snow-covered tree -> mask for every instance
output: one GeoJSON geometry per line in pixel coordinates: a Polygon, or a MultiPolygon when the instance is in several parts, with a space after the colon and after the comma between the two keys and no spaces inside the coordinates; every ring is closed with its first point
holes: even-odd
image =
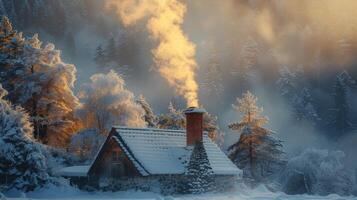
{"type": "Polygon", "coordinates": [[[335,137],[337,137],[341,136],[349,131],[353,130],[353,125],[351,121],[349,96],[350,97],[351,88],[355,86],[355,82],[348,73],[347,71],[344,71],[337,75],[333,89],[334,105],[332,109],[331,108],[332,114],[332,121],[330,124],[336,130],[335,133],[336,133],[335,137]]]}
{"type": "Polygon", "coordinates": [[[86,162],[92,161],[99,150],[100,146],[101,146],[105,139],[104,135],[100,134],[98,130],[96,129],[85,129],[72,136],[71,141],[69,147],[70,152],[72,152],[80,157],[81,161],[86,162]]]}
{"type": "Polygon", "coordinates": [[[197,142],[195,145],[190,158],[188,165],[187,164],[186,174],[188,178],[187,189],[189,193],[198,194],[214,190],[215,186],[215,184],[213,175],[213,171],[211,167],[204,147],[202,142],[197,142]]]}
{"type": "Polygon", "coordinates": [[[13,82],[7,79],[11,76],[15,76],[18,68],[22,67],[21,61],[17,59],[23,52],[24,42],[24,38],[22,37],[22,33],[17,33],[13,28],[11,23],[8,18],[4,16],[1,21],[0,28],[0,62],[1,66],[0,71],[0,79],[3,87],[9,90],[13,89],[15,86],[13,82]],[[7,80],[9,81],[3,81],[7,80]]]}
{"type": "Polygon", "coordinates": [[[353,176],[353,172],[344,166],[343,161],[345,154],[340,151],[334,151],[311,149],[307,149],[299,155],[289,160],[284,170],[280,175],[280,180],[283,191],[289,194],[301,194],[305,193],[317,195],[326,195],[335,193],[341,195],[351,195],[353,191],[353,187],[356,182],[353,176]]]}
{"type": "Polygon", "coordinates": [[[117,41],[112,35],[107,41],[106,41],[104,45],[100,45],[95,49],[94,59],[98,67],[113,69],[115,68],[118,71],[123,75],[128,71],[130,65],[137,64],[137,57],[136,52],[138,45],[135,41],[137,40],[133,34],[126,31],[122,31],[117,41]]]}
{"type": "Polygon", "coordinates": [[[237,98],[237,105],[233,105],[237,112],[241,113],[243,115],[240,122],[230,124],[229,128],[240,133],[239,141],[229,147],[229,157],[244,173],[244,177],[251,178],[256,181],[261,181],[273,174],[276,170],[284,164],[282,146],[281,141],[273,137],[273,132],[263,127],[269,120],[265,117],[261,116],[262,108],[259,108],[256,104],[257,98],[247,90],[241,99],[237,98]]]}
{"type": "Polygon", "coordinates": [[[209,137],[219,146],[222,147],[224,142],[224,134],[220,130],[217,123],[217,117],[207,112],[206,111],[203,115],[203,130],[207,132],[209,137]]]}
{"type": "MultiPolygon", "coordinates": [[[[186,118],[183,110],[177,109],[176,109],[172,103],[171,101],[168,108],[169,112],[164,114],[159,115],[157,124],[158,128],[169,129],[182,130],[186,128],[186,118]]],[[[223,132],[220,132],[217,122],[217,117],[212,115],[207,112],[206,111],[203,115],[203,131],[207,132],[209,137],[214,141],[217,145],[222,146],[224,141],[224,137],[223,132]]]]}
{"type": "Polygon", "coordinates": [[[304,120],[307,120],[311,122],[315,125],[321,120],[316,110],[314,105],[314,101],[310,93],[310,90],[305,87],[299,92],[299,94],[295,96],[292,100],[292,102],[295,108],[295,113],[298,121],[304,120]]]}
{"type": "MultiPolygon", "coordinates": [[[[42,49],[40,49],[38,60],[28,64],[31,68],[31,76],[35,76],[35,84],[38,84],[38,90],[28,95],[32,96],[21,104],[25,106],[25,109],[31,111],[31,120],[36,123],[36,128],[39,129],[39,125],[43,127],[45,131],[45,141],[49,144],[55,146],[65,146],[68,144],[70,136],[76,131],[77,125],[77,121],[73,116],[73,112],[79,103],[77,98],[74,94],[72,90],[74,86],[75,76],[76,70],[74,65],[63,63],[60,57],[60,51],[56,50],[53,44],[48,44],[42,49]]],[[[28,91],[27,87],[21,88],[29,81],[25,79],[20,88],[19,86],[20,91],[28,91]]],[[[34,53],[36,56],[36,49],[31,49],[34,53]]],[[[36,133],[40,134],[37,129],[36,133]]]]}
{"type": "Polygon", "coordinates": [[[258,62],[259,55],[261,51],[261,48],[255,39],[251,37],[248,37],[244,42],[240,44],[240,50],[237,56],[236,55],[236,60],[237,66],[233,67],[231,70],[231,74],[236,75],[236,74],[240,75],[245,79],[251,79],[249,78],[253,76],[252,71],[257,66],[258,62]]]}
{"type": "Polygon", "coordinates": [[[223,80],[223,73],[217,57],[217,53],[216,52],[212,52],[207,64],[205,68],[201,70],[204,72],[202,83],[201,85],[203,90],[207,91],[207,94],[212,94],[216,96],[220,96],[223,92],[224,91],[223,80]]]}
{"type": "Polygon", "coordinates": [[[143,95],[139,95],[139,96],[136,101],[142,108],[145,112],[144,119],[147,124],[148,127],[156,127],[157,123],[157,117],[154,113],[149,103],[148,103],[143,95]]]}
{"type": "Polygon", "coordinates": [[[0,34],[0,61],[2,65],[5,65],[0,70],[2,71],[3,69],[8,67],[8,65],[14,64],[14,58],[16,58],[18,54],[22,53],[22,49],[24,44],[24,38],[22,37],[22,33],[18,33],[14,30],[10,21],[6,16],[3,16],[2,21],[1,19],[0,34]]]}
{"type": "Polygon", "coordinates": [[[6,189],[15,188],[20,190],[29,191],[41,186],[47,183],[49,179],[45,157],[42,153],[40,145],[33,141],[33,134],[32,136],[33,129],[28,116],[21,107],[13,106],[7,101],[2,98],[8,93],[0,85],[0,161],[0,184],[6,189]]]}
{"type": "Polygon", "coordinates": [[[298,67],[293,70],[286,66],[284,66],[280,68],[279,73],[280,76],[277,82],[277,86],[280,91],[282,96],[284,97],[291,98],[295,95],[296,91],[299,89],[300,83],[300,82],[303,78],[303,71],[302,67],[298,67]]]}
{"type": "Polygon", "coordinates": [[[292,70],[285,66],[279,70],[280,76],[277,82],[277,86],[283,97],[289,102],[292,107],[292,110],[294,115],[298,121],[307,121],[313,124],[313,125],[317,125],[321,120],[321,119],[315,108],[315,103],[310,90],[306,83],[306,79],[304,76],[304,72],[301,66],[296,68],[297,69],[292,70]]]}
{"type": "Polygon", "coordinates": [[[186,124],[185,120],[186,120],[182,110],[176,109],[172,103],[171,101],[168,107],[168,113],[162,114],[158,117],[158,122],[157,124],[158,128],[167,129],[171,129],[180,130],[185,129],[185,124],[186,124]]]}
{"type": "Polygon", "coordinates": [[[117,125],[137,127],[141,127],[145,126],[144,116],[146,112],[135,101],[133,93],[125,88],[125,82],[118,74],[111,70],[108,74],[96,74],[90,77],[91,83],[84,84],[80,89],[79,96],[82,104],[78,110],[78,115],[82,120],[85,128],[94,128],[99,130],[103,134],[107,133],[113,125],[117,125]]]}
{"type": "Polygon", "coordinates": [[[56,50],[53,44],[48,44],[43,47],[41,42],[36,34],[30,38],[25,38],[19,33],[12,29],[11,24],[5,16],[1,22],[0,43],[1,48],[0,55],[0,62],[3,66],[0,70],[0,80],[4,87],[9,92],[8,99],[16,105],[20,105],[30,114],[30,119],[34,125],[34,133],[35,137],[40,138],[44,141],[52,145],[59,146],[64,146],[76,127],[75,120],[72,115],[73,110],[78,104],[78,100],[72,91],[75,79],[76,70],[74,65],[64,63],[61,59],[61,54],[59,50],[56,50]]]}
{"type": "Polygon", "coordinates": [[[258,55],[260,50],[259,51],[259,46],[257,42],[253,38],[249,37],[242,45],[239,56],[240,62],[241,67],[246,70],[248,70],[253,68],[256,66],[257,62],[258,55]]]}

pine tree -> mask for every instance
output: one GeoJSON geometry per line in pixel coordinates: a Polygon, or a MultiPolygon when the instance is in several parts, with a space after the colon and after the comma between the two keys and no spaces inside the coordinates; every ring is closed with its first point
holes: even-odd
{"type": "Polygon", "coordinates": [[[112,62],[116,62],[118,53],[116,41],[113,36],[108,40],[107,45],[105,49],[105,60],[107,63],[112,62]]]}
{"type": "Polygon", "coordinates": [[[310,93],[310,90],[306,88],[302,88],[298,95],[294,96],[293,100],[293,104],[295,107],[295,114],[297,118],[298,121],[306,120],[310,121],[313,125],[317,125],[321,120],[316,110],[314,105],[314,101],[310,93]]]}
{"type": "Polygon", "coordinates": [[[105,65],[105,59],[106,57],[105,52],[101,45],[99,45],[96,49],[94,60],[95,60],[96,64],[102,67],[105,65]]]}
{"type": "Polygon", "coordinates": [[[207,66],[203,71],[204,73],[203,77],[202,88],[207,91],[207,94],[212,94],[216,96],[221,96],[224,90],[223,82],[223,74],[221,70],[221,66],[220,66],[218,61],[217,54],[213,52],[207,64],[207,66]]]}
{"type": "Polygon", "coordinates": [[[157,122],[157,118],[153,112],[151,107],[149,103],[148,103],[143,95],[140,95],[136,101],[143,109],[145,112],[144,119],[147,124],[148,127],[156,127],[157,122]]]}
{"type": "Polygon", "coordinates": [[[334,105],[335,106],[331,109],[332,113],[332,122],[329,124],[335,128],[335,133],[336,133],[335,137],[339,137],[342,136],[353,129],[353,125],[351,121],[350,110],[350,104],[348,100],[350,95],[350,91],[353,86],[355,85],[355,81],[351,78],[347,71],[344,71],[337,75],[333,89],[334,105]]]}
{"type": "Polygon", "coordinates": [[[182,110],[176,109],[172,103],[171,101],[168,108],[168,110],[169,112],[165,114],[161,114],[158,119],[158,124],[157,122],[158,128],[166,129],[170,129],[181,130],[185,129],[185,123],[186,125],[185,118],[185,117],[182,110]]]}
{"type": "Polygon", "coordinates": [[[219,147],[223,146],[224,141],[224,137],[223,132],[221,132],[217,123],[217,117],[207,112],[206,111],[203,115],[203,130],[208,133],[208,135],[219,147]]]}
{"type": "Polygon", "coordinates": [[[293,115],[294,115],[297,121],[307,121],[314,125],[318,125],[321,121],[321,119],[317,111],[316,111],[314,98],[312,97],[311,92],[307,84],[306,85],[307,80],[304,76],[304,72],[301,66],[296,68],[297,69],[292,70],[285,66],[280,69],[279,74],[280,72],[280,77],[277,82],[277,86],[281,93],[281,94],[292,106],[293,115]]]}
{"type": "Polygon", "coordinates": [[[122,31],[119,37],[117,48],[117,57],[116,62],[120,65],[126,65],[126,66],[130,65],[134,66],[138,65],[137,52],[139,51],[140,47],[137,36],[136,35],[135,30],[129,29],[122,31]]]}
{"type": "Polygon", "coordinates": [[[254,39],[250,37],[243,43],[240,53],[239,57],[240,59],[240,63],[243,68],[243,69],[248,70],[254,68],[257,62],[258,52],[259,54],[259,48],[258,44],[254,39]]]}
{"type": "Polygon", "coordinates": [[[259,54],[261,50],[258,43],[257,42],[254,38],[250,37],[242,43],[239,54],[237,57],[237,59],[236,63],[238,63],[238,66],[234,67],[231,72],[231,74],[235,75],[236,74],[243,76],[244,79],[249,79],[252,75],[252,70],[257,66],[258,58],[259,54]]]}
{"type": "Polygon", "coordinates": [[[0,58],[0,62],[5,68],[9,67],[7,66],[15,63],[11,62],[15,57],[16,59],[17,55],[21,53],[23,48],[24,40],[21,33],[18,33],[14,30],[10,21],[6,16],[4,16],[1,21],[0,32],[0,54],[1,54],[0,58]]]}
{"type": "Polygon", "coordinates": [[[197,142],[195,145],[191,155],[190,160],[187,166],[186,174],[188,178],[187,188],[189,193],[198,194],[214,190],[215,186],[214,178],[212,169],[209,162],[206,151],[204,147],[203,142],[197,142]]]}
{"type": "Polygon", "coordinates": [[[272,136],[273,132],[263,127],[268,121],[267,117],[261,117],[262,108],[257,107],[256,104],[257,98],[247,90],[241,99],[237,98],[238,105],[233,105],[237,112],[244,114],[240,122],[234,123],[229,125],[230,129],[240,132],[240,140],[229,147],[229,157],[239,168],[243,170],[244,177],[258,182],[264,180],[274,173],[274,171],[284,163],[282,156],[283,154],[281,141],[276,139],[272,136]]]}
{"type": "MultiPolygon", "coordinates": [[[[168,110],[170,112],[163,114],[159,115],[157,123],[158,128],[168,129],[183,130],[186,128],[186,118],[184,114],[184,111],[179,109],[175,108],[172,102],[169,103],[168,110]]],[[[224,136],[222,131],[221,133],[217,123],[217,117],[212,115],[207,112],[206,111],[203,115],[203,131],[207,132],[209,137],[219,146],[222,146],[224,141],[224,136]]]]}
{"type": "Polygon", "coordinates": [[[12,76],[12,77],[16,76],[16,71],[22,68],[22,64],[20,60],[17,59],[23,52],[24,43],[25,41],[21,33],[17,33],[12,27],[12,25],[8,18],[4,16],[1,21],[0,30],[0,66],[1,64],[0,73],[0,79],[2,83],[4,88],[5,88],[9,91],[15,87],[14,80],[2,81],[7,79],[7,76],[12,76]]]}
{"type": "Polygon", "coordinates": [[[38,187],[42,186],[48,182],[49,178],[47,171],[46,161],[41,149],[40,145],[33,141],[32,133],[33,131],[28,115],[24,112],[22,108],[17,106],[13,106],[7,101],[3,99],[7,92],[0,84],[0,161],[0,185],[6,189],[15,188],[20,190],[29,191],[33,190],[38,187]]]}
{"type": "Polygon", "coordinates": [[[302,67],[298,67],[292,70],[288,67],[287,66],[283,66],[279,71],[280,76],[277,82],[277,86],[280,91],[282,96],[287,98],[288,99],[294,98],[294,97],[299,90],[301,86],[301,81],[302,83],[304,75],[302,67]]]}

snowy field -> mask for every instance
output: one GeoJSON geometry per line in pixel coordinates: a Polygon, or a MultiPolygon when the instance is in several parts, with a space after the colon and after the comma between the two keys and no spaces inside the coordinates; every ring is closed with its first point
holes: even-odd
{"type": "MultiPolygon", "coordinates": [[[[254,190],[243,190],[238,192],[221,194],[188,195],[180,196],[162,196],[155,193],[147,192],[128,191],[124,192],[96,192],[94,193],[78,191],[79,190],[58,189],[54,190],[52,189],[44,190],[32,193],[24,194],[18,195],[20,194],[15,195],[19,197],[7,197],[8,200],[25,200],[29,199],[34,200],[73,200],[119,200],[190,200],[188,199],[197,200],[270,200],[268,199],[277,200],[285,200],[283,199],[292,200],[351,200],[357,200],[357,197],[343,197],[336,195],[320,196],[298,195],[288,195],[281,193],[273,193],[262,187],[254,190]]],[[[8,195],[14,195],[13,193],[8,195]]]]}

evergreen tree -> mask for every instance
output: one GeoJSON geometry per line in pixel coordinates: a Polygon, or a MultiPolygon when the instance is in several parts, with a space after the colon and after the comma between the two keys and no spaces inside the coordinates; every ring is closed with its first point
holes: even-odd
{"type": "Polygon", "coordinates": [[[113,36],[108,40],[107,45],[105,49],[105,56],[106,54],[105,60],[107,63],[112,62],[116,62],[118,58],[117,57],[118,53],[116,41],[113,36]]]}
{"type": "Polygon", "coordinates": [[[284,164],[282,157],[283,154],[281,141],[276,139],[272,136],[273,132],[263,127],[268,122],[267,118],[261,116],[262,108],[257,107],[256,104],[257,98],[248,91],[243,96],[241,99],[237,98],[238,105],[233,105],[237,112],[244,114],[240,122],[234,123],[229,125],[230,129],[240,132],[240,140],[229,147],[229,157],[243,172],[245,178],[252,179],[257,182],[264,180],[274,173],[274,171],[284,164]]]}
{"type": "Polygon", "coordinates": [[[350,89],[354,86],[355,82],[350,76],[347,71],[344,71],[337,75],[333,89],[334,107],[331,109],[332,113],[332,121],[330,124],[335,130],[336,135],[335,136],[335,137],[339,137],[345,134],[353,129],[353,125],[351,121],[350,110],[350,104],[348,100],[350,95],[350,89]]]}
{"type": "Polygon", "coordinates": [[[6,189],[16,188],[17,189],[27,191],[33,190],[38,187],[42,186],[48,182],[49,176],[47,173],[47,167],[45,158],[42,153],[40,145],[33,141],[32,133],[33,131],[28,115],[24,112],[22,108],[17,106],[13,106],[7,101],[2,98],[8,93],[0,85],[0,161],[0,185],[6,189]]]}
{"type": "Polygon", "coordinates": [[[242,45],[239,56],[241,68],[242,66],[245,71],[247,71],[255,67],[257,63],[257,60],[259,52],[260,51],[258,43],[256,42],[254,38],[249,37],[242,45]]]}
{"type": "Polygon", "coordinates": [[[15,60],[12,60],[17,57],[17,55],[21,53],[23,49],[24,39],[22,36],[22,33],[17,33],[15,29],[14,31],[10,20],[5,16],[4,16],[1,21],[0,32],[0,54],[1,54],[0,58],[0,62],[3,66],[0,70],[4,70],[4,68],[6,68],[10,65],[15,63],[11,62],[15,60]]]}
{"type": "Polygon", "coordinates": [[[316,126],[321,120],[316,110],[314,105],[314,101],[310,93],[310,90],[306,88],[302,88],[298,95],[294,96],[292,100],[295,107],[295,112],[297,119],[297,120],[301,121],[303,120],[307,120],[316,126]]]}
{"type": "Polygon", "coordinates": [[[203,115],[203,130],[207,132],[209,137],[219,146],[222,147],[224,142],[224,137],[223,132],[221,132],[218,126],[217,121],[217,117],[207,112],[206,111],[203,115]]]}
{"type": "Polygon", "coordinates": [[[136,101],[143,109],[145,112],[144,119],[147,124],[148,127],[156,127],[157,123],[157,118],[153,112],[151,107],[149,103],[146,100],[143,95],[140,95],[136,101]]]}
{"type": "Polygon", "coordinates": [[[180,110],[176,109],[172,103],[171,101],[168,108],[168,110],[169,112],[165,114],[161,114],[158,119],[158,124],[157,122],[158,128],[166,129],[170,129],[181,130],[185,129],[185,123],[186,125],[185,118],[185,117],[182,110],[180,110]]]}
{"type": "Polygon", "coordinates": [[[1,24],[0,31],[0,62],[2,66],[0,69],[0,80],[4,87],[9,92],[8,99],[16,105],[21,105],[30,115],[30,119],[34,125],[34,133],[35,137],[40,138],[45,142],[57,146],[64,146],[76,127],[76,121],[72,115],[73,111],[78,104],[78,100],[72,91],[74,85],[76,69],[74,65],[62,63],[60,51],[56,50],[53,44],[48,44],[43,47],[36,33],[32,38],[23,38],[22,34],[13,30],[11,24],[8,19],[4,17],[1,24]]]}
{"type": "Polygon", "coordinates": [[[140,51],[140,42],[138,42],[138,39],[135,30],[129,29],[122,31],[119,37],[117,48],[117,57],[116,62],[120,65],[126,65],[126,66],[130,65],[135,66],[139,65],[137,57],[137,52],[140,51]]]}
{"type": "Polygon", "coordinates": [[[235,75],[236,74],[242,76],[243,79],[248,80],[252,77],[254,68],[256,68],[258,63],[259,53],[261,52],[261,48],[255,39],[251,37],[249,37],[240,45],[241,47],[239,53],[237,57],[235,63],[239,63],[231,70],[231,74],[235,75]]]}
{"type": "Polygon", "coordinates": [[[197,142],[195,145],[191,155],[190,160],[187,166],[186,174],[188,178],[187,188],[189,193],[199,194],[202,193],[214,190],[215,184],[214,179],[213,172],[208,159],[206,151],[204,147],[203,142],[197,142]]]}
{"type": "MultiPolygon", "coordinates": [[[[186,128],[186,118],[184,114],[184,110],[176,109],[172,103],[171,101],[168,108],[169,112],[164,114],[161,114],[158,118],[157,124],[158,128],[168,129],[183,130],[186,128]]],[[[224,137],[223,132],[220,132],[217,122],[217,117],[212,115],[207,112],[206,111],[203,115],[203,131],[207,132],[209,137],[219,146],[222,146],[224,141],[224,137]]]]}
{"type": "Polygon", "coordinates": [[[208,66],[202,70],[204,74],[203,77],[202,88],[207,91],[207,94],[218,96],[221,96],[224,90],[223,82],[223,73],[220,66],[216,52],[212,52],[208,62],[206,66],[208,66]]]}
{"type": "Polygon", "coordinates": [[[279,74],[280,72],[280,77],[277,82],[277,86],[280,91],[282,96],[292,105],[292,110],[295,117],[298,121],[307,121],[314,125],[317,125],[322,121],[315,107],[315,102],[311,94],[311,92],[307,84],[306,85],[307,80],[304,76],[304,72],[302,67],[297,67],[294,71],[285,66],[280,69],[279,74]]]}
{"type": "Polygon", "coordinates": [[[96,49],[94,60],[95,60],[96,64],[102,67],[105,65],[105,59],[106,57],[104,49],[103,50],[102,45],[99,45],[96,49]]]}

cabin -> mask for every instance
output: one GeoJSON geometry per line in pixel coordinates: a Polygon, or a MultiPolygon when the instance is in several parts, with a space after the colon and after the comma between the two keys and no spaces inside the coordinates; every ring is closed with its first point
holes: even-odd
{"type": "Polygon", "coordinates": [[[220,149],[203,131],[203,116],[204,110],[197,108],[190,108],[185,111],[187,123],[186,130],[174,130],[145,128],[113,127],[90,166],[76,166],[65,168],[60,171],[60,175],[69,178],[71,182],[82,187],[82,186],[112,190],[122,190],[133,189],[148,190],[163,193],[173,193],[180,192],[181,185],[187,185],[186,178],[187,165],[190,159],[193,148],[197,142],[202,142],[210,166],[213,172],[214,179],[217,186],[224,186],[225,190],[233,187],[236,182],[241,176],[241,172],[220,149]]]}

